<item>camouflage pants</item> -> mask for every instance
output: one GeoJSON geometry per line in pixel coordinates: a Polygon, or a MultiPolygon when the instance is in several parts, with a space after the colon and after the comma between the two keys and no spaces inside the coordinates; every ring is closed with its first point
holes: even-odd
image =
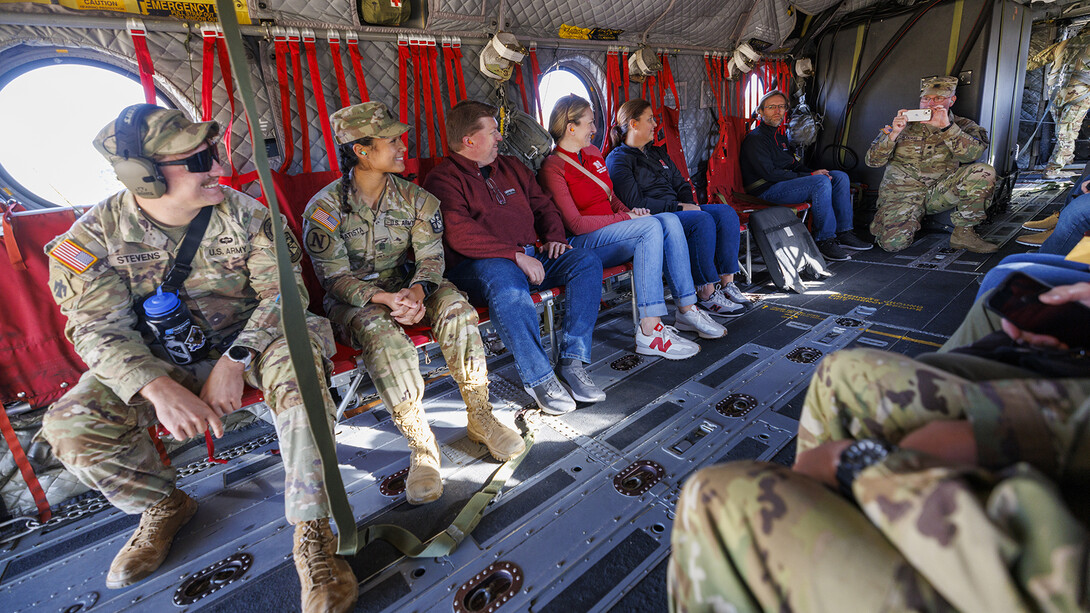
{"type": "MultiPolygon", "coordinates": [[[[668,583],[673,611],[857,610],[862,611],[986,611],[1041,610],[1080,611],[1087,537],[1078,520],[1068,512],[1055,486],[1028,464],[1018,464],[1000,479],[974,467],[951,467],[925,455],[901,449],[883,463],[863,471],[853,487],[859,507],[817,482],[777,465],[741,461],[698,471],[688,482],[679,497],[668,583]]],[[[799,453],[836,439],[877,437],[896,443],[907,433],[932,420],[972,417],[994,425],[995,440],[1005,440],[1003,427],[1039,427],[1048,442],[1036,450],[1025,450],[1035,466],[1046,465],[1071,445],[1070,418],[1090,394],[1090,381],[1034,379],[973,383],[898,355],[874,350],[850,350],[830,355],[818,366],[805,401],[798,439],[799,453]]],[[[1000,461],[981,452],[982,465],[1000,461]]]]}
{"type": "MultiPolygon", "coordinates": [[[[347,326],[353,339],[362,351],[361,358],[382,400],[389,409],[406,402],[420,402],[423,397],[425,385],[420,372],[417,349],[399,324],[390,317],[388,308],[373,303],[352,310],[347,326]]],[[[432,332],[441,349],[452,377],[465,394],[466,386],[487,386],[487,365],[482,340],[477,326],[478,318],[475,310],[453,284],[445,280],[425,301],[425,314],[423,322],[431,325],[432,332]]],[[[337,317],[335,309],[330,315],[337,317]]]]}
{"type": "Polygon", "coordinates": [[[932,214],[956,208],[951,217],[954,226],[974,226],[986,219],[985,211],[993,193],[997,175],[990,165],[982,163],[972,163],[960,167],[953,173],[929,185],[919,181],[913,181],[911,185],[889,186],[884,184],[880,190],[877,213],[869,228],[880,246],[887,251],[894,252],[903,250],[911,245],[920,226],[920,220],[924,214],[932,214]]]}
{"type": "MultiPolygon", "coordinates": [[[[43,419],[42,436],[52,445],[55,456],[85,485],[101,492],[109,502],[126,513],[140,513],[166,497],[175,487],[176,469],[164,465],[147,429],[157,422],[153,406],[138,396],[132,405],[126,404],[89,372],[69,391],[49,409],[43,419]]],[[[258,358],[244,376],[248,384],[264,391],[265,401],[273,412],[285,471],[285,511],[287,519],[293,523],[328,517],[329,513],[320,461],[295,378],[285,337],[278,337],[258,358]]],[[[199,393],[201,381],[189,371],[175,367],[171,376],[195,393],[199,393]]],[[[320,349],[329,347],[328,343],[316,339],[312,330],[312,344],[319,373],[325,373],[320,349]]],[[[335,407],[324,385],[323,394],[331,426],[335,407]]],[[[311,318],[317,322],[326,327],[325,337],[330,337],[326,320],[311,318]]]]}
{"type": "Polygon", "coordinates": [[[1052,115],[1056,120],[1055,132],[1056,136],[1056,145],[1050,157],[1046,167],[1046,171],[1059,170],[1071,162],[1074,156],[1075,141],[1090,106],[1090,95],[1078,100],[1079,97],[1090,93],[1090,85],[1078,83],[1069,85],[1061,90],[1057,95],[1053,103],[1054,107],[1063,107],[1058,116],[1054,110],[1052,115]]]}

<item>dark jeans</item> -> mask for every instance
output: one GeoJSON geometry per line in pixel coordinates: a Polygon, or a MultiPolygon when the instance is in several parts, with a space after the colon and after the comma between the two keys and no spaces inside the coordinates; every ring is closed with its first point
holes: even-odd
{"type": "Polygon", "coordinates": [[[740,222],[736,212],[727,204],[703,204],[700,211],[675,211],[674,213],[681,222],[686,235],[691,263],[693,281],[697,289],[707,284],[720,282],[720,275],[739,273],[738,254],[740,239],[740,222]]]}
{"type": "Polygon", "coordinates": [[[587,249],[571,249],[554,260],[541,253],[533,255],[543,264],[545,276],[541,285],[530,285],[529,280],[513,260],[498,258],[465,260],[446,273],[447,278],[468,294],[470,301],[477,305],[485,305],[501,339],[514,356],[516,367],[524,384],[533,387],[553,376],[550,360],[542,345],[538,317],[530,292],[565,285],[564,297],[565,314],[561,327],[563,337],[560,347],[560,357],[590,362],[592,334],[601,299],[602,265],[598,257],[587,249]]]}
{"type": "Polygon", "coordinates": [[[810,201],[813,218],[813,238],[817,241],[833,238],[836,233],[853,230],[853,207],[850,195],[850,180],[843,171],[830,171],[832,178],[821,175],[814,175],[777,182],[760,194],[760,198],[779,204],[792,204],[810,201]]]}

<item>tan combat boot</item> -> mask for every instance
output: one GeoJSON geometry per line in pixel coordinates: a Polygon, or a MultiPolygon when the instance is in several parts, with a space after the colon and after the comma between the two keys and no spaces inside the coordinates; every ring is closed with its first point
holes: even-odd
{"type": "Polygon", "coordinates": [[[440,472],[440,456],[437,442],[426,420],[422,406],[417,403],[407,402],[396,406],[392,409],[393,420],[406,439],[411,452],[409,472],[406,481],[406,498],[410,504],[424,504],[438,499],[442,493],[442,484],[440,472]]]}
{"type": "Polygon", "coordinates": [[[994,244],[984,241],[976,232],[974,228],[969,226],[956,226],[950,238],[950,247],[956,249],[964,249],[974,253],[993,253],[998,250],[998,246],[994,244]]]}
{"type": "Polygon", "coordinates": [[[295,525],[293,555],[296,569],[301,582],[302,613],[338,613],[351,610],[358,597],[358,583],[348,562],[336,555],[336,541],[330,529],[328,519],[301,522],[295,525]]]}
{"type": "Polygon", "coordinates": [[[172,541],[179,529],[193,517],[197,508],[197,502],[182,491],[176,488],[164,499],[143,512],[138,526],[132,536],[115,557],[110,567],[106,580],[106,586],[111,589],[119,589],[133,584],[149,576],[157,570],[168,554],[172,541]]]}
{"type": "Polygon", "coordinates": [[[525,448],[524,440],[513,430],[504,425],[495,418],[490,404],[487,384],[481,385],[463,385],[462,394],[467,406],[467,414],[468,418],[467,431],[469,439],[475,442],[484,444],[496,460],[505,461],[522,453],[525,448]]]}

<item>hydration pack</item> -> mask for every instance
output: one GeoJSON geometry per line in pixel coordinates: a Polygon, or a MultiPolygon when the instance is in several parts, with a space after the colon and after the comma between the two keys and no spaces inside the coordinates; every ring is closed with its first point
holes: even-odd
{"type": "Polygon", "coordinates": [[[529,167],[536,173],[552,150],[553,142],[551,135],[530,115],[512,107],[508,107],[503,123],[505,129],[501,146],[501,154],[515,156],[529,167]]]}

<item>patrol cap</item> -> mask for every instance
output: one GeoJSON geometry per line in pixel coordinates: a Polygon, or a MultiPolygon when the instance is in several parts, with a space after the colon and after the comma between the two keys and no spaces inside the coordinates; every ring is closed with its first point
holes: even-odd
{"type": "Polygon", "coordinates": [[[399,136],[410,130],[409,126],[394,119],[386,106],[380,102],[372,101],[343,108],[333,113],[330,117],[331,126],[338,143],[343,145],[364,138],[390,138],[399,136]]]}
{"type": "MultiPolygon", "coordinates": [[[[189,152],[197,148],[206,141],[214,141],[220,134],[220,125],[214,121],[196,123],[189,120],[183,112],[178,110],[157,108],[147,113],[141,122],[141,155],[150,158],[189,152]]],[[[123,158],[117,154],[117,147],[115,131],[116,120],[111,120],[109,124],[102,128],[92,143],[95,148],[112,163],[123,158]]]]}
{"type": "Polygon", "coordinates": [[[928,95],[936,95],[949,97],[954,95],[958,84],[958,78],[950,76],[930,76],[921,79],[921,96],[928,95]]]}

